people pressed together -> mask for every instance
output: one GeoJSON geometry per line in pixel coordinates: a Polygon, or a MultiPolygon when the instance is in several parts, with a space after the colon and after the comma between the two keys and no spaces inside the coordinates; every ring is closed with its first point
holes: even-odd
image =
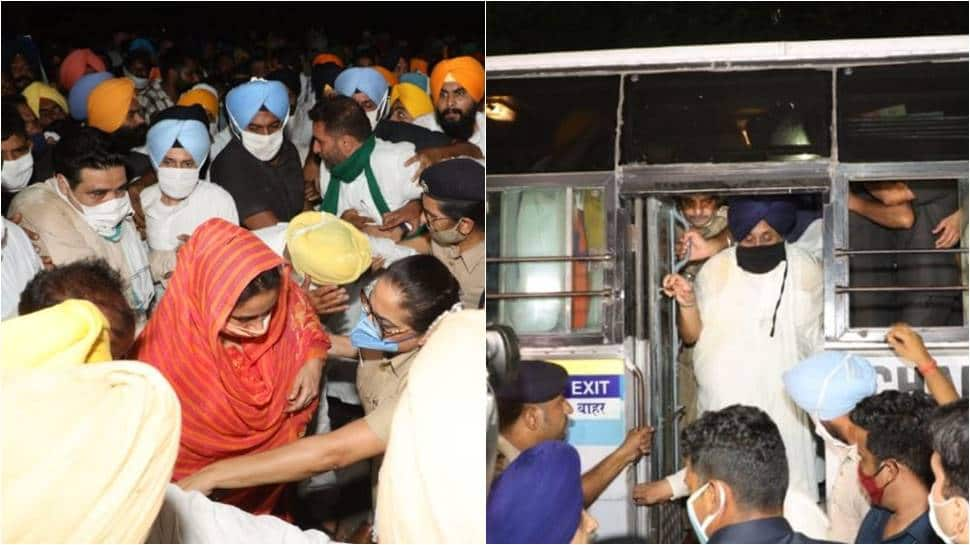
{"type": "MultiPolygon", "coordinates": [[[[409,464],[434,465],[426,448],[410,455],[406,431],[392,440],[396,412],[410,431],[438,417],[427,404],[407,402],[410,371],[447,363],[457,386],[479,379],[481,349],[469,339],[483,331],[484,251],[484,138],[476,145],[390,117],[393,104],[410,109],[410,121],[433,111],[428,70],[448,59],[455,38],[432,41],[419,54],[364,33],[367,55],[311,32],[306,42],[271,33],[258,43],[212,43],[193,52],[170,41],[121,33],[106,47],[80,47],[63,56],[44,56],[30,37],[19,38],[4,59],[3,132],[3,367],[34,370],[69,361],[72,375],[58,378],[58,392],[79,381],[98,382],[102,389],[128,372],[177,397],[174,415],[168,406],[158,408],[178,431],[161,445],[167,450],[144,480],[152,480],[143,515],[129,529],[93,534],[97,539],[154,540],[274,541],[285,535],[306,542],[325,542],[338,534],[327,522],[345,515],[308,516],[292,483],[359,462],[370,465],[369,479],[356,485],[369,499],[362,520],[373,522],[380,511],[381,454],[395,446],[397,473],[409,464]],[[328,411],[328,361],[350,362],[353,378],[335,377],[357,406],[355,417],[331,426],[328,411]],[[26,351],[45,326],[59,329],[47,350],[26,351]],[[108,360],[142,362],[102,373],[75,372],[108,360]],[[390,93],[413,61],[423,72],[410,74],[403,92],[390,93]]],[[[449,517],[429,527],[398,515],[372,530],[375,538],[461,535],[460,541],[483,541],[484,525],[470,525],[467,517],[449,517]]],[[[97,441],[92,411],[69,416],[55,407],[65,422],[37,428],[36,435],[78,426],[87,441],[97,441]]],[[[478,90],[473,109],[481,110],[485,75],[480,60],[464,58],[478,69],[459,77],[464,86],[478,90]]],[[[39,541],[58,541],[53,536],[90,536],[29,528],[35,519],[17,520],[18,534],[39,541]]],[[[450,494],[441,486],[412,506],[431,519],[450,494]]],[[[155,414],[120,398],[113,406],[135,422],[155,414]]],[[[119,479],[117,499],[144,493],[143,481],[119,479]]],[[[465,455],[450,474],[466,474],[480,463],[465,455]]],[[[484,511],[484,493],[478,481],[461,484],[477,492],[484,511]]],[[[37,387],[25,379],[15,385],[27,395],[37,387]]],[[[45,393],[42,402],[57,406],[59,400],[45,393]]],[[[83,387],[68,398],[85,399],[83,387]]],[[[23,466],[11,470],[26,480],[23,466]]]]}

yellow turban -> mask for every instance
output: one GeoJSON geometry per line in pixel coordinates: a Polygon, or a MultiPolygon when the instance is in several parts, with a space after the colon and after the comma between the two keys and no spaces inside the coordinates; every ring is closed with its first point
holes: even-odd
{"type": "Polygon", "coordinates": [[[286,234],[287,248],[292,264],[296,271],[309,277],[314,284],[321,285],[328,284],[343,285],[354,281],[370,267],[372,258],[369,239],[352,225],[329,213],[312,211],[302,213],[293,218],[288,226],[286,234]]]}
{"type": "Polygon", "coordinates": [[[206,111],[211,122],[217,117],[219,112],[219,102],[217,96],[205,89],[197,88],[183,93],[178,100],[177,105],[182,106],[189,106],[197,104],[203,107],[206,111]]]}
{"type": "Polygon", "coordinates": [[[28,105],[35,115],[40,117],[40,99],[45,98],[57,104],[66,114],[70,113],[68,103],[64,96],[53,87],[47,84],[40,82],[34,82],[25,88],[21,93],[25,98],[28,105]]]}
{"type": "MultiPolygon", "coordinates": [[[[2,381],[2,469],[0,473],[0,494],[3,498],[0,525],[5,543],[143,543],[162,505],[164,491],[171,478],[179,444],[181,417],[177,395],[161,374],[151,366],[137,362],[114,362],[61,369],[44,369],[4,377],[2,381]]],[[[23,339],[29,342],[37,339],[36,333],[23,339]]],[[[57,331],[46,328],[45,334],[57,331]]]]}
{"type": "Polygon", "coordinates": [[[94,304],[81,300],[67,300],[57,305],[15,318],[0,322],[0,367],[5,371],[20,371],[41,368],[67,368],[86,363],[111,361],[109,330],[110,326],[104,316],[94,304]],[[43,342],[35,342],[40,331],[43,335],[43,342]]]}
{"type": "Polygon", "coordinates": [[[395,85],[392,89],[390,96],[390,103],[393,105],[395,101],[400,100],[403,106],[413,118],[415,118],[433,111],[433,106],[430,97],[426,92],[416,85],[406,82],[395,85]]]}
{"type": "Polygon", "coordinates": [[[430,78],[431,95],[434,100],[438,100],[441,88],[445,82],[452,81],[459,83],[476,101],[481,101],[484,96],[485,88],[485,71],[482,65],[473,57],[464,56],[443,60],[436,64],[430,78]]]}
{"type": "Polygon", "coordinates": [[[88,125],[109,133],[113,133],[122,127],[127,117],[132,101],[135,96],[134,84],[131,79],[126,77],[107,80],[97,85],[88,97],[88,125]]]}
{"type": "Polygon", "coordinates": [[[412,364],[408,380],[394,411],[391,432],[379,476],[376,509],[376,525],[381,543],[485,543],[485,524],[486,482],[482,475],[483,427],[467,423],[485,421],[484,404],[469,401],[480,398],[481,385],[487,380],[487,370],[481,365],[485,352],[482,336],[485,326],[485,311],[467,310],[448,314],[433,330],[412,364]]]}

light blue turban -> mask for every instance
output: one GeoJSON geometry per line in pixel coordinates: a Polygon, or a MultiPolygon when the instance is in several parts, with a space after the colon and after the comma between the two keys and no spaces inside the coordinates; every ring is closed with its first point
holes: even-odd
{"type": "Polygon", "coordinates": [[[226,97],[226,107],[229,114],[240,130],[244,130],[263,106],[279,119],[285,121],[289,112],[289,100],[287,88],[284,84],[278,81],[269,81],[261,79],[254,79],[249,82],[233,88],[226,97]]]}
{"type": "Polygon", "coordinates": [[[150,159],[157,169],[165,155],[173,146],[177,140],[186,151],[187,150],[200,168],[209,153],[210,143],[210,137],[207,126],[196,120],[167,119],[158,122],[151,127],[147,134],[147,143],[150,159]]]}
{"type": "Polygon", "coordinates": [[[782,375],[787,393],[795,403],[810,415],[815,416],[822,420],[830,420],[849,413],[860,401],[876,392],[876,373],[869,361],[859,356],[845,352],[830,351],[818,353],[802,361],[782,375]]]}
{"type": "Polygon", "coordinates": [[[400,83],[412,83],[428,93],[430,88],[430,80],[427,76],[419,72],[409,72],[401,75],[399,79],[400,83]]]}
{"type": "Polygon", "coordinates": [[[87,118],[87,99],[95,87],[102,82],[116,77],[108,72],[98,72],[96,73],[88,74],[80,78],[70,90],[68,98],[69,108],[71,117],[78,121],[85,121],[87,118]]]}
{"type": "Polygon", "coordinates": [[[388,90],[388,86],[387,82],[379,72],[369,67],[355,67],[344,70],[335,80],[335,91],[342,96],[351,97],[359,90],[369,97],[375,104],[379,104],[384,98],[388,90]]]}

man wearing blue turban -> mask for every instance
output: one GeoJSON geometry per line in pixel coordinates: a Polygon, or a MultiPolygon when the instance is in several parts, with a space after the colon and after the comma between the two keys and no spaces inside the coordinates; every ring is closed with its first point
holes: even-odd
{"type": "Polygon", "coordinates": [[[226,189],[233,196],[242,225],[250,229],[257,229],[288,221],[304,209],[304,185],[299,153],[292,143],[285,141],[283,129],[289,118],[290,105],[287,89],[283,83],[255,78],[249,82],[233,88],[226,97],[226,108],[233,139],[219,154],[213,162],[211,180],[226,189]]]}
{"type": "MultiPolygon", "coordinates": [[[[663,281],[664,293],[677,299],[680,336],[686,345],[694,345],[694,368],[698,386],[697,413],[719,410],[733,404],[754,405],[768,413],[781,430],[789,463],[790,486],[812,500],[818,498],[813,438],[807,417],[786,394],[781,378],[784,372],[819,349],[822,342],[822,267],[805,251],[786,242],[796,223],[796,205],[790,197],[736,197],[729,201],[728,226],[737,244],[710,258],[699,271],[693,284],[678,273],[669,275],[663,281]]],[[[681,474],[666,478],[666,495],[676,497],[687,493],[681,474]]]]}
{"type": "Polygon", "coordinates": [[[98,72],[85,75],[79,79],[71,89],[68,96],[69,108],[71,117],[78,121],[87,121],[87,100],[94,88],[99,84],[114,77],[110,72],[98,72]]]}
{"type": "Polygon", "coordinates": [[[486,543],[589,543],[591,535],[598,527],[597,521],[584,510],[582,485],[580,477],[580,458],[575,448],[563,441],[545,441],[521,453],[493,483],[487,500],[486,543]]]}
{"type": "Polygon", "coordinates": [[[232,196],[220,186],[200,180],[210,149],[207,114],[200,105],[171,107],[158,113],[147,135],[147,148],[158,182],[142,191],[140,197],[146,220],[147,240],[152,251],[152,269],[155,277],[165,279],[175,268],[175,249],[200,225],[209,219],[217,217],[238,225],[238,216],[232,196]]]}

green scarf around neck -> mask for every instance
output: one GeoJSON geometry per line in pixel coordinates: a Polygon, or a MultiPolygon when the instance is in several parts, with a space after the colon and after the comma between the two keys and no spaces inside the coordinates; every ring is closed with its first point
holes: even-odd
{"type": "Polygon", "coordinates": [[[370,194],[379,212],[382,216],[390,211],[381,191],[370,164],[370,159],[376,144],[376,137],[372,135],[362,143],[361,147],[345,160],[330,171],[330,180],[319,210],[337,215],[339,197],[341,185],[351,183],[359,177],[362,171],[365,175],[370,194]]]}

